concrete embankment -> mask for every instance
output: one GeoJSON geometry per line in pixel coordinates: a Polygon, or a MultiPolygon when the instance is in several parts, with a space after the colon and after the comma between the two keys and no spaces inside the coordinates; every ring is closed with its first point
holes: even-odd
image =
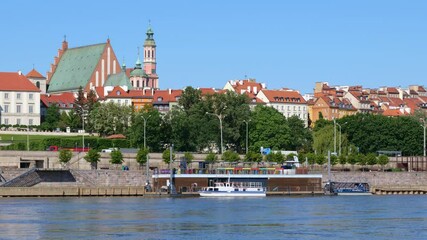
{"type": "MultiPolygon", "coordinates": [[[[331,181],[342,182],[366,182],[370,184],[372,193],[381,195],[388,194],[427,194],[427,172],[378,172],[331,172],[331,181]]],[[[323,173],[323,182],[328,182],[328,177],[327,173],[323,173]]]]}

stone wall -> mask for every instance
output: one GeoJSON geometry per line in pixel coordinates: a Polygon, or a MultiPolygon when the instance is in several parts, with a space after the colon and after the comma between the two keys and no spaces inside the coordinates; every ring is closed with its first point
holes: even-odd
{"type": "MultiPolygon", "coordinates": [[[[339,182],[368,182],[372,186],[378,187],[380,186],[384,187],[395,186],[407,187],[414,186],[427,186],[427,172],[332,172],[331,175],[331,180],[339,182]]],[[[323,173],[323,181],[325,184],[328,180],[328,176],[327,173],[323,173]]]]}

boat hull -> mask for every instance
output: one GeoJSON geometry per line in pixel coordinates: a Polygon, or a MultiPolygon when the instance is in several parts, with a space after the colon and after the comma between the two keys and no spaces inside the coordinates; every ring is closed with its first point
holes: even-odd
{"type": "Polygon", "coordinates": [[[337,195],[342,196],[369,196],[373,194],[369,192],[346,192],[344,193],[337,193],[337,195]]]}
{"type": "Polygon", "coordinates": [[[199,195],[202,197],[266,197],[266,193],[264,192],[223,192],[199,192],[199,195]]]}

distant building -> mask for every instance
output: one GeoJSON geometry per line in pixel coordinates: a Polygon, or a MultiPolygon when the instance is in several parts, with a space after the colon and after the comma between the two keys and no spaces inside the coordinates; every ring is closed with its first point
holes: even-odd
{"type": "Polygon", "coordinates": [[[45,94],[46,92],[47,87],[46,84],[47,79],[37,71],[33,68],[26,76],[41,92],[41,94],[45,94]]]}
{"type": "Polygon", "coordinates": [[[300,118],[304,122],[305,126],[308,126],[308,110],[307,103],[298,91],[291,90],[287,89],[277,90],[269,90],[263,89],[257,94],[257,98],[261,100],[268,106],[272,107],[288,118],[292,116],[296,116],[300,118]]]}
{"type": "Polygon", "coordinates": [[[108,38],[105,43],[84,46],[73,48],[68,48],[68,42],[64,39],[62,45],[62,49],[58,49],[58,54],[55,58],[50,70],[47,75],[48,88],[47,93],[77,92],[81,86],[86,92],[95,87],[103,86],[108,78],[109,75],[119,73],[121,70],[119,63],[108,38]]]}
{"type": "Polygon", "coordinates": [[[40,90],[26,77],[20,72],[0,72],[0,124],[11,125],[40,125],[40,90]]]}

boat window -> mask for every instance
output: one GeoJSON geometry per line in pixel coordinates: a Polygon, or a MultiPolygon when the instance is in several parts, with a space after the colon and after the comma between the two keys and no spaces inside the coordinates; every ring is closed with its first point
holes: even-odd
{"type": "Polygon", "coordinates": [[[214,191],[218,191],[218,188],[214,188],[214,191]]]}
{"type": "Polygon", "coordinates": [[[243,191],[246,191],[246,189],[243,189],[243,191]]]}
{"type": "Polygon", "coordinates": [[[234,188],[234,191],[238,191],[240,190],[236,188],[235,190],[234,188]]]}

